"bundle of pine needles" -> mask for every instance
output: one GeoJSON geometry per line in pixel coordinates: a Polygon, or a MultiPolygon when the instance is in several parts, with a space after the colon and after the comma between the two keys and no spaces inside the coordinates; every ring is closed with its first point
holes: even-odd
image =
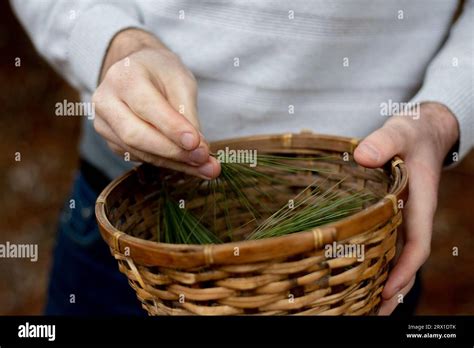
{"type": "Polygon", "coordinates": [[[343,179],[333,186],[324,190],[319,186],[309,185],[295,197],[291,204],[287,204],[269,217],[255,229],[252,233],[248,235],[247,239],[259,239],[280,236],[307,230],[339,220],[360,211],[365,204],[373,200],[374,196],[368,193],[360,192],[338,191],[334,189],[343,182],[343,179]]]}
{"type": "Polygon", "coordinates": [[[179,244],[214,244],[223,242],[214,234],[210,231],[191,213],[187,209],[179,207],[179,203],[174,201],[164,189],[161,199],[162,213],[161,215],[162,221],[158,225],[158,239],[166,243],[179,244]],[[160,227],[162,224],[162,230],[160,227]]]}
{"type": "MultiPolygon", "coordinates": [[[[342,219],[360,210],[376,197],[367,193],[336,190],[343,180],[326,189],[314,182],[308,186],[293,199],[291,204],[286,204],[275,212],[270,212],[263,201],[254,198],[257,196],[264,197],[268,200],[272,200],[270,194],[259,186],[262,182],[273,187],[287,183],[278,173],[322,172],[322,169],[301,167],[296,161],[302,158],[271,155],[257,155],[259,169],[251,167],[247,164],[241,163],[221,163],[221,175],[217,178],[207,182],[208,196],[212,198],[213,204],[206,204],[206,209],[213,208],[214,223],[218,211],[224,212],[224,216],[229,240],[233,240],[232,233],[233,229],[228,204],[231,200],[237,200],[242,208],[248,211],[253,220],[261,223],[245,238],[249,240],[281,236],[310,229],[342,219]],[[261,211],[266,212],[267,218],[262,221],[261,211]],[[248,195],[251,190],[255,191],[253,195],[248,195]]],[[[224,242],[209,228],[213,224],[202,222],[204,214],[199,218],[178,203],[170,194],[171,189],[164,182],[160,194],[158,232],[158,241],[177,244],[214,244],[224,242]]],[[[206,186],[205,181],[199,181],[196,186],[206,186]]],[[[310,159],[317,161],[318,157],[310,159]]]]}

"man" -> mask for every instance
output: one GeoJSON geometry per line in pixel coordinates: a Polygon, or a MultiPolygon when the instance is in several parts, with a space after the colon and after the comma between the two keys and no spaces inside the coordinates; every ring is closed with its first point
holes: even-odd
{"type": "Polygon", "coordinates": [[[221,167],[208,153],[208,140],[252,134],[296,131],[308,128],[320,133],[365,137],[354,153],[355,160],[366,167],[379,167],[397,153],[405,159],[410,177],[410,197],[405,209],[406,245],[385,286],[380,314],[391,314],[400,295],[406,295],[414,284],[416,272],[429,256],[433,216],[436,208],[438,184],[443,161],[452,162],[467,153],[473,142],[473,1],[465,1],[460,17],[452,24],[460,3],[453,1],[432,0],[412,1],[387,0],[382,3],[371,0],[331,1],[205,1],[94,1],[12,0],[14,8],[40,53],[74,86],[81,91],[83,100],[95,102],[95,121],[85,120],[81,146],[82,165],[72,195],[81,209],[63,211],[51,282],[47,313],[54,314],[109,313],[124,314],[140,313],[139,306],[99,236],[92,211],[95,198],[106,183],[132,166],[131,159],[179,170],[205,178],[215,178],[221,167]],[[408,107],[391,107],[407,103],[408,107]]]}

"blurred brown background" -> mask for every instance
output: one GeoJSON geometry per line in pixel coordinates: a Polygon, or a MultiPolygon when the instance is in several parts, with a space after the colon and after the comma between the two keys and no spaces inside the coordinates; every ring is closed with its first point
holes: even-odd
{"type": "MultiPolygon", "coordinates": [[[[80,118],[54,116],[54,104],[65,99],[76,100],[77,95],[37,54],[10,9],[7,1],[0,1],[0,78],[2,82],[0,89],[0,243],[39,243],[39,260],[35,263],[28,260],[0,259],[0,315],[41,314],[43,305],[58,214],[68,192],[77,163],[77,146],[80,129],[80,118]],[[15,152],[21,152],[21,162],[15,162],[15,152]],[[15,60],[18,56],[21,60],[21,67],[15,67],[15,60]]],[[[424,267],[422,280],[423,284],[422,299],[417,314],[474,314],[474,279],[472,272],[474,261],[474,225],[473,221],[474,201],[474,152],[469,155],[457,168],[445,172],[441,182],[438,211],[436,215],[431,257],[424,267]],[[459,257],[452,256],[453,247],[459,247],[459,257]]]]}

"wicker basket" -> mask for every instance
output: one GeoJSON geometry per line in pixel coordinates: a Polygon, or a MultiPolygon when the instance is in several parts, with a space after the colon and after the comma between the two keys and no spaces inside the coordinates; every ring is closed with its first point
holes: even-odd
{"type": "MultiPolygon", "coordinates": [[[[163,171],[144,164],[115,180],[103,190],[96,203],[96,214],[101,233],[118,262],[120,271],[126,275],[144,309],[151,315],[241,315],[248,314],[271,315],[361,315],[374,314],[378,311],[382,290],[388,274],[390,263],[396,252],[397,229],[402,219],[399,203],[407,198],[407,172],[403,161],[396,157],[385,168],[367,169],[357,165],[352,158],[357,139],[319,135],[305,132],[300,134],[254,136],[213,143],[212,150],[227,147],[238,149],[255,149],[267,153],[302,154],[306,160],[310,155],[337,155],[340,161],[318,161],[318,166],[324,166],[336,173],[324,178],[324,174],[309,172],[294,178],[293,183],[287,190],[287,200],[317,177],[334,182],[348,176],[341,185],[376,192],[382,197],[378,202],[351,216],[335,223],[311,230],[274,238],[209,245],[176,245],[153,242],[158,220],[155,195],[161,176],[156,173],[163,171]],[[324,246],[332,242],[364,245],[365,257],[363,261],[347,257],[325,258],[324,246]],[[350,157],[349,161],[343,159],[344,155],[350,157]]],[[[236,206],[231,212],[237,220],[249,219],[236,206]]],[[[205,202],[199,199],[187,205],[199,209],[205,202]]],[[[184,173],[175,181],[174,186],[186,182],[184,173]]]]}

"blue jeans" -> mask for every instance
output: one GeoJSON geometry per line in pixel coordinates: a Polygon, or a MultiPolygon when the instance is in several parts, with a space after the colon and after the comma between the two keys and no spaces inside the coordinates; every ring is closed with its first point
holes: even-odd
{"type": "Polygon", "coordinates": [[[107,245],[100,235],[95,217],[94,208],[97,195],[79,172],[75,180],[71,196],[67,201],[61,213],[53,263],[51,273],[45,314],[50,315],[134,315],[143,316],[147,313],[142,309],[133,289],[129,286],[126,276],[119,272],[117,263],[111,254],[107,245]]]}

